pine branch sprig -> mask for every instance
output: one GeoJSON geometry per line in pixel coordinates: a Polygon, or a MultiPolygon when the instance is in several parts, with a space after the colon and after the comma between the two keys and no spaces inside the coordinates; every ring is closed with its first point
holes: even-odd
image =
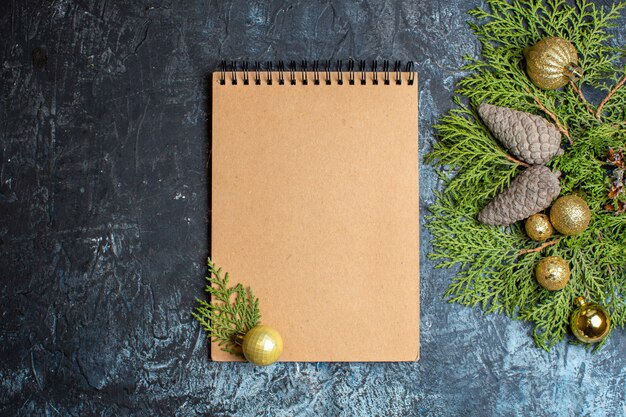
{"type": "Polygon", "coordinates": [[[254,295],[250,288],[246,288],[240,283],[234,286],[229,286],[229,273],[222,274],[221,268],[217,268],[214,262],[209,258],[207,262],[208,269],[206,278],[207,282],[205,290],[211,297],[211,301],[197,300],[198,305],[192,315],[207,333],[207,337],[215,342],[225,351],[237,356],[243,356],[236,339],[243,336],[252,328],[259,324],[261,318],[258,299],[254,295]]]}
{"type": "Polygon", "coordinates": [[[448,301],[479,308],[488,313],[503,313],[513,318],[534,323],[533,335],[538,347],[549,349],[566,336],[575,298],[581,295],[608,307],[614,326],[624,327],[626,323],[626,212],[608,208],[626,206],[626,193],[617,194],[612,200],[607,196],[613,180],[607,173],[607,152],[611,149],[623,149],[626,142],[626,88],[624,60],[626,49],[612,46],[610,29],[626,5],[623,1],[610,7],[599,7],[587,0],[568,1],[564,0],[487,0],[487,7],[469,11],[474,21],[469,23],[483,50],[480,58],[468,58],[464,68],[469,74],[458,83],[454,100],[456,107],[443,117],[435,127],[438,138],[426,160],[439,167],[438,173],[446,190],[436,194],[427,219],[434,249],[429,256],[437,262],[437,268],[454,268],[455,275],[445,294],[448,301]],[[483,124],[475,109],[483,101],[496,105],[541,115],[556,124],[564,135],[566,153],[550,161],[550,168],[561,171],[561,194],[579,193],[585,197],[593,214],[589,228],[578,236],[556,236],[545,244],[530,241],[518,223],[505,228],[481,225],[476,219],[476,214],[522,170],[525,166],[508,155],[483,124]],[[561,36],[571,41],[579,51],[579,63],[585,72],[582,79],[556,91],[540,90],[525,75],[523,49],[548,36],[561,36]],[[561,291],[551,292],[537,286],[533,270],[539,259],[549,255],[559,255],[571,263],[571,281],[561,291]],[[602,94],[605,98],[595,103],[586,98],[589,91],[602,94]]]}

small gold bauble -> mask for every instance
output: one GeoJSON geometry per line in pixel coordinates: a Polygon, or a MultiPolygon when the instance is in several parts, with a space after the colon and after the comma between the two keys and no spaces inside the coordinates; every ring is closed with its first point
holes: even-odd
{"type": "Polygon", "coordinates": [[[270,365],[278,360],[283,351],[283,340],[277,330],[270,326],[264,325],[257,325],[248,331],[243,338],[242,348],[243,353],[247,360],[257,365],[264,366],[270,365]]]}
{"type": "Polygon", "coordinates": [[[553,234],[554,230],[547,215],[543,214],[534,214],[527,219],[525,223],[525,229],[527,234],[532,240],[537,241],[543,241],[549,238],[553,234]]]}
{"type": "Polygon", "coordinates": [[[531,47],[525,49],[524,53],[526,60],[526,69],[529,77],[534,84],[540,88],[545,89],[557,89],[566,85],[570,80],[575,81],[582,76],[582,70],[578,65],[578,57],[577,50],[571,42],[559,37],[549,37],[541,40],[531,47]]]}
{"type": "Polygon", "coordinates": [[[537,265],[535,269],[535,275],[538,282],[545,289],[552,291],[559,290],[565,287],[569,280],[570,276],[570,269],[568,263],[562,258],[558,256],[550,256],[541,260],[537,265]]]}
{"type": "Polygon", "coordinates": [[[575,300],[578,307],[572,314],[570,320],[570,327],[575,337],[579,340],[586,343],[595,343],[600,341],[606,337],[610,330],[611,320],[608,314],[604,308],[597,304],[588,304],[583,297],[579,297],[575,300]]]}
{"type": "Polygon", "coordinates": [[[589,207],[584,199],[576,195],[568,195],[559,198],[552,206],[550,210],[550,221],[555,229],[564,235],[575,235],[580,233],[588,227],[591,215],[589,207]]]}

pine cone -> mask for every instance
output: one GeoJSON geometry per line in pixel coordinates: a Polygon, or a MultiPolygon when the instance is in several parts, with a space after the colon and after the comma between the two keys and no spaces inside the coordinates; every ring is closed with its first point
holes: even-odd
{"type": "Polygon", "coordinates": [[[560,147],[561,141],[561,135],[556,126],[539,116],[503,107],[483,103],[478,108],[478,112],[488,128],[510,153],[528,163],[534,165],[545,164],[556,155],[564,153],[560,147]]]}
{"type": "Polygon", "coordinates": [[[518,175],[511,183],[510,187],[499,194],[479,213],[478,220],[483,224],[507,226],[517,221],[522,220],[549,207],[553,200],[560,194],[559,172],[554,173],[544,165],[533,165],[518,175]]]}

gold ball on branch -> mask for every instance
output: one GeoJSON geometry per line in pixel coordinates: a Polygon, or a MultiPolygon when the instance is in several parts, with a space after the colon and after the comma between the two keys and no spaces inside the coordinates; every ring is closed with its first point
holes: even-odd
{"type": "Polygon", "coordinates": [[[270,365],[277,361],[283,352],[283,340],[277,330],[270,326],[264,325],[257,325],[248,331],[243,338],[242,348],[245,358],[249,361],[257,365],[264,366],[270,365]]]}
{"type": "Polygon", "coordinates": [[[575,235],[580,233],[588,227],[591,217],[591,213],[588,205],[584,199],[576,195],[569,195],[558,198],[552,206],[550,210],[550,221],[555,229],[564,235],[575,235]]]}
{"type": "Polygon", "coordinates": [[[549,238],[553,234],[554,230],[548,216],[544,214],[534,214],[527,219],[525,223],[525,229],[527,234],[532,240],[540,242],[540,241],[544,241],[549,238]]]}
{"type": "Polygon", "coordinates": [[[578,307],[572,314],[570,320],[570,327],[575,337],[579,340],[585,343],[595,343],[604,339],[610,331],[611,321],[610,317],[605,309],[601,306],[597,304],[591,304],[587,303],[584,297],[579,297],[575,300],[578,307]]]}
{"type": "Polygon", "coordinates": [[[534,84],[539,88],[551,90],[560,88],[566,85],[570,80],[575,81],[582,76],[582,70],[578,65],[578,54],[576,49],[572,43],[565,39],[558,37],[549,37],[541,40],[531,47],[525,48],[524,53],[526,60],[526,70],[529,77],[534,84]]]}
{"type": "Polygon", "coordinates": [[[566,286],[570,277],[570,269],[568,264],[561,256],[550,256],[541,260],[537,265],[535,269],[535,276],[539,284],[544,288],[551,291],[560,290],[566,286]]]}

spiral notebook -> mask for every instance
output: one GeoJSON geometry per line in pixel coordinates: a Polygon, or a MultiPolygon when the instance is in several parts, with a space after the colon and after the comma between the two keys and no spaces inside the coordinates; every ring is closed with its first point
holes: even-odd
{"type": "MultiPolygon", "coordinates": [[[[418,168],[418,93],[416,73],[408,66],[383,67],[383,71],[367,71],[363,68],[333,69],[284,68],[280,63],[277,69],[244,66],[215,72],[212,79],[212,136],[211,257],[230,277],[232,282],[250,286],[259,300],[263,323],[276,327],[284,339],[284,352],[280,361],[413,361],[419,358],[419,215],[418,168]]],[[[212,342],[210,355],[214,361],[238,361],[212,342]]]]}

